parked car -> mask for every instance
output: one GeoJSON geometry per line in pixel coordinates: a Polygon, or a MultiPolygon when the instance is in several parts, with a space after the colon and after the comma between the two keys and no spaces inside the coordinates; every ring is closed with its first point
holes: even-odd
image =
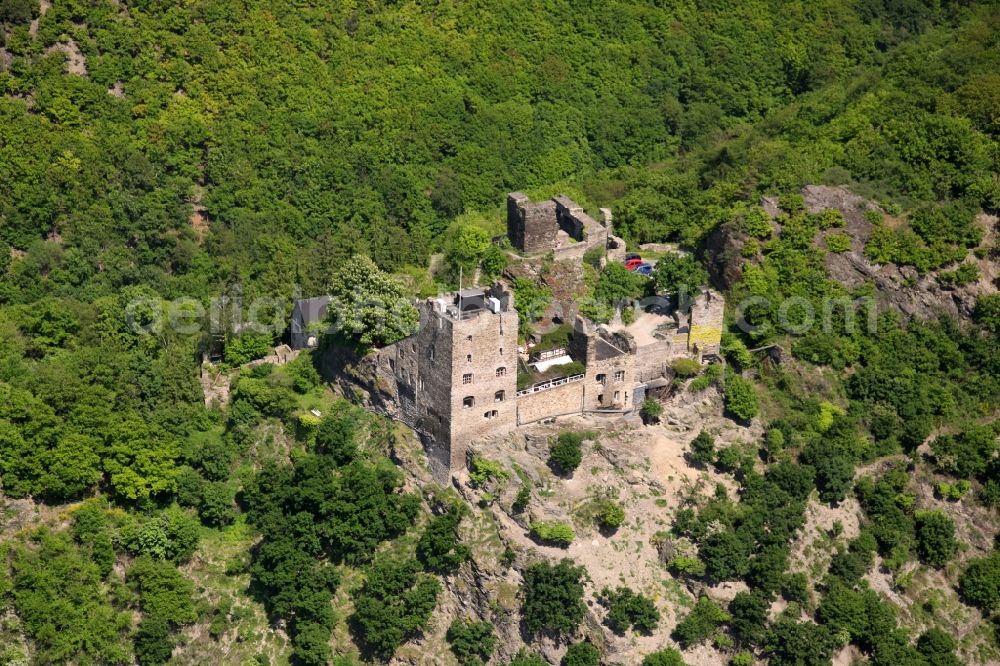
{"type": "Polygon", "coordinates": [[[637,253],[628,253],[625,257],[625,261],[628,261],[634,259],[640,259],[641,261],[641,256],[637,253]]]}
{"type": "Polygon", "coordinates": [[[626,268],[631,271],[636,269],[643,264],[641,258],[637,259],[626,259],[624,264],[626,268]]]}
{"type": "Polygon", "coordinates": [[[653,265],[648,263],[644,263],[640,265],[635,269],[635,273],[645,276],[651,276],[653,269],[653,265]]]}

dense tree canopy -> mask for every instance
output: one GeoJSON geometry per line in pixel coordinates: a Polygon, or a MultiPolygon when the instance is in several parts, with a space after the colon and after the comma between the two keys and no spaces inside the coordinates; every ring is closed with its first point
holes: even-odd
{"type": "MultiPolygon", "coordinates": [[[[290,298],[328,293],[345,340],[365,350],[411,333],[417,317],[408,298],[455,286],[458,271],[493,280],[515,256],[501,241],[503,194],[517,188],[542,197],[569,191],[589,210],[611,206],[616,231],[629,245],[678,242],[691,256],[656,250],[653,280],[644,282],[615,263],[600,274],[585,270],[601,314],[651,284],[662,294],[707,282],[706,245],[717,229],[735,232],[729,299],[762,298],[744,313],[753,330],[724,340],[726,408],[739,420],[770,418],[760,462],[750,442],[716,451],[702,439],[698,450],[739,485],[677,507],[669,535],[695,545],[671,566],[707,583],[743,579],[752,589],[724,610],[700,602],[680,623],[685,642],[734,640],[772,664],[825,664],[843,637],[863,646],[873,664],[954,663],[954,645],[932,628],[913,641],[861,578],[877,560],[896,575],[913,558],[948,573],[958,550],[955,520],[927,505],[905,469],[885,469],[855,482],[855,466],[889,454],[922,452],[928,437],[941,499],[1000,504],[995,412],[1000,394],[1000,300],[991,292],[977,297],[969,326],[881,315],[874,330],[836,326],[786,338],[780,304],[795,296],[818,308],[826,299],[865,296],[829,278],[829,253],[852,248],[841,215],[807,210],[797,191],[807,183],[843,184],[878,203],[863,250],[869,262],[906,264],[950,290],[977,278],[973,260],[996,256],[977,213],[1000,208],[997,13],[994,3],[881,1],[657,3],[289,3],[282,0],[201,0],[191,3],[3,0],[0,7],[0,477],[4,496],[50,504],[74,503],[51,528],[11,535],[4,591],[30,656],[40,663],[159,663],[169,658],[178,631],[209,603],[190,582],[200,543],[253,542],[225,563],[291,638],[291,660],[330,663],[334,596],[354,602],[354,639],[379,658],[426,629],[441,575],[449,575],[470,555],[452,510],[418,520],[422,503],[342,404],[311,420],[321,379],[308,354],[282,368],[265,365],[232,375],[230,406],[207,406],[198,381],[202,354],[220,352],[227,367],[265,356],[284,336],[290,298]],[[863,525],[856,539],[837,541],[825,581],[789,573],[789,546],[802,526],[807,502],[839,503],[856,495],[863,525]],[[268,295],[276,330],[208,331],[209,315],[176,326],[178,309],[207,312],[220,293],[245,301],[268,295]],[[825,379],[812,384],[748,351],[775,342],[825,379]],[[780,594],[817,615],[765,619],[760,610],[780,594]],[[773,219],[759,201],[774,194],[781,205],[773,219]]],[[[525,567],[522,610],[529,631],[571,634],[584,617],[584,571],[568,562],[525,567]]],[[[996,554],[962,558],[958,588],[964,600],[992,611],[1000,604],[996,554]]],[[[523,334],[538,320],[557,289],[522,275],[513,281],[523,334]]],[[[609,624],[642,628],[655,625],[651,605],[618,591],[609,596],[609,624]]],[[[487,658],[488,631],[479,625],[452,641],[466,658],[487,658]]],[[[552,467],[570,474],[582,461],[581,442],[555,442],[552,467]]],[[[665,649],[645,658],[650,665],[683,663],[665,649]]],[[[703,390],[721,383],[717,367],[694,380],[703,390]]],[[[678,365],[678,375],[695,375],[698,364],[678,365]]],[[[475,479],[505,471],[483,464],[475,479]]],[[[538,663],[528,652],[512,663],[538,663]]]]}

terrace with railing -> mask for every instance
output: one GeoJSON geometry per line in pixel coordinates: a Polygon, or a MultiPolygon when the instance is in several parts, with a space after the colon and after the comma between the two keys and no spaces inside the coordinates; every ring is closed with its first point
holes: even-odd
{"type": "Polygon", "coordinates": [[[516,392],[517,397],[528,395],[544,391],[570,383],[584,380],[585,374],[577,374],[571,376],[558,378],[535,384],[522,390],[516,392]]]}

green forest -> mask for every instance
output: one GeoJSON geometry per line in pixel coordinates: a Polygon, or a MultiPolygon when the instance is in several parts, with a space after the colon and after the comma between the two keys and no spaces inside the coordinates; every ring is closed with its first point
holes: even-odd
{"type": "MultiPolygon", "coordinates": [[[[684,664],[681,651],[712,644],[731,664],[826,665],[846,645],[873,666],[946,666],[1000,660],[1000,550],[972,549],[969,529],[946,511],[916,508],[918,496],[990,514],[1000,507],[1000,297],[995,276],[981,276],[974,259],[996,261],[997,232],[979,223],[1000,209],[1000,5],[985,0],[288,2],[284,0],[0,0],[0,663],[79,664],[239,663],[256,665],[385,663],[395,655],[416,660],[437,608],[469,576],[478,547],[521,578],[512,592],[526,647],[504,662],[498,610],[493,618],[458,617],[446,627],[448,664],[547,664],[541,644],[568,645],[562,664],[616,663],[580,633],[588,571],[572,559],[526,561],[508,548],[469,540],[493,501],[471,506],[454,489],[414,483],[400,465],[413,433],[333,393],[319,358],[236,370],[228,405],[207,404],[200,381],[202,351],[216,343],[204,320],[147,334],[131,327],[127,315],[158,316],[159,303],[186,298],[206,311],[221,293],[276,299],[286,322],[293,297],[343,292],[358,285],[399,299],[458,286],[458,270],[497,277],[507,255],[490,238],[502,232],[505,194],[523,190],[536,199],[566,192],[590,210],[613,209],[615,230],[633,250],[643,243],[678,243],[698,259],[658,264],[653,290],[706,278],[713,235],[724,227],[745,237],[737,279],[718,285],[730,302],[757,296],[771,304],[746,310],[752,333],[733,322],[723,339],[726,367],[675,369],[694,392],[724,389],[727,415],[763,425],[760,441],[726,448],[699,433],[689,455],[697,467],[727,475],[727,491],[664,510],[670,537],[694,548],[664,566],[674,578],[700,587],[742,581],[747,587],[726,605],[701,595],[668,632],[647,590],[590,589],[616,635],[658,636],[642,664],[684,664]],[[874,284],[851,289],[827,275],[828,256],[850,250],[843,218],[808,212],[801,187],[843,186],[878,205],[863,257],[907,272],[908,285],[931,277],[943,290],[993,278],[992,291],[976,298],[970,317],[913,318],[881,311],[875,331],[815,327],[788,336],[777,304],[786,299],[853,298],[874,293],[874,284]],[[897,582],[919,565],[976,615],[975,628],[961,638],[937,624],[934,609],[904,615],[862,576],[878,566],[897,582]],[[811,577],[790,570],[789,546],[804,525],[807,503],[858,505],[861,517],[857,532],[811,577]],[[792,365],[770,366],[751,350],[781,345],[792,365]],[[774,225],[759,204],[763,195],[779,202],[774,225]]],[[[617,265],[593,273],[588,309],[597,321],[646,288],[617,265]]],[[[224,335],[222,367],[233,370],[268,353],[288,332],[224,335]]],[[[521,511],[543,491],[484,458],[469,473],[479,491],[519,483],[521,511]]],[[[526,334],[552,295],[523,277],[514,282],[526,334]]],[[[583,435],[562,436],[553,444],[553,468],[570,477],[580,463],[583,435]]],[[[628,516],[605,497],[595,519],[611,534],[628,516]]],[[[358,350],[384,343],[360,315],[358,350]]],[[[569,545],[568,525],[537,524],[569,545]]],[[[643,419],[656,422],[662,407],[643,404],[643,419]]]]}

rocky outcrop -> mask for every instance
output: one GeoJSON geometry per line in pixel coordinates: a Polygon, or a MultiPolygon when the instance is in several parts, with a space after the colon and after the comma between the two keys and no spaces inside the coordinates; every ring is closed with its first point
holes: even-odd
{"type": "MultiPolygon", "coordinates": [[[[889,216],[877,205],[841,187],[812,185],[802,188],[802,194],[808,211],[815,214],[828,209],[840,210],[846,225],[822,233],[847,233],[852,241],[850,250],[842,253],[826,253],[825,262],[828,275],[851,290],[870,283],[875,287],[876,301],[880,310],[893,309],[908,317],[923,319],[932,319],[944,315],[966,318],[972,314],[977,296],[992,290],[991,285],[997,274],[997,262],[989,257],[978,258],[972,255],[966,260],[977,263],[982,277],[977,282],[957,288],[942,286],[933,273],[922,276],[912,267],[889,264],[880,265],[872,264],[864,254],[864,247],[872,232],[872,225],[863,215],[868,211],[877,211],[886,218],[886,224],[893,226],[903,224],[902,220],[889,216]]],[[[981,213],[977,220],[984,228],[986,243],[995,235],[997,217],[981,213]]]]}
{"type": "Polygon", "coordinates": [[[741,252],[749,237],[734,222],[728,222],[720,225],[709,235],[705,247],[705,262],[713,283],[724,291],[728,291],[733,286],[742,279],[742,267],[745,262],[741,252]]]}

